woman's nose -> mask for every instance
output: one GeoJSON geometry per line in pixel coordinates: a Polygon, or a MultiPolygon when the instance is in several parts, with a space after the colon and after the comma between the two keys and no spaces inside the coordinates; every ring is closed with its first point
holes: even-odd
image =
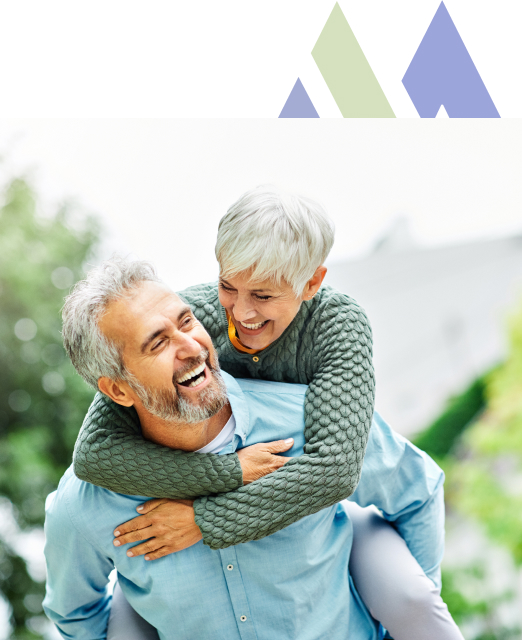
{"type": "Polygon", "coordinates": [[[252,303],[250,297],[245,298],[238,296],[233,308],[234,317],[238,320],[245,321],[254,317],[258,314],[252,303]]]}

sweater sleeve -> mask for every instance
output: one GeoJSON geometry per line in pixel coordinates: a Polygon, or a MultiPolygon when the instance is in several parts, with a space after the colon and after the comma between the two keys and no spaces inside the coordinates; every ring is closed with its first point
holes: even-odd
{"type": "Polygon", "coordinates": [[[129,409],[116,404],[101,393],[97,393],[90,407],[78,436],[73,455],[73,466],[75,474],[80,479],[119,493],[148,496],[186,499],[233,490],[242,485],[242,471],[237,454],[219,456],[214,454],[192,453],[167,448],[148,441],[142,437],[137,414],[133,408],[129,409]]]}
{"type": "Polygon", "coordinates": [[[350,496],[357,487],[372,421],[374,400],[374,375],[372,363],[371,332],[365,312],[349,297],[339,293],[323,309],[313,334],[321,337],[304,346],[311,355],[312,377],[305,400],[305,440],[304,455],[292,459],[280,469],[246,486],[218,496],[202,497],[194,502],[196,521],[203,535],[203,541],[213,549],[223,548],[240,543],[265,537],[301,519],[350,496]]]}

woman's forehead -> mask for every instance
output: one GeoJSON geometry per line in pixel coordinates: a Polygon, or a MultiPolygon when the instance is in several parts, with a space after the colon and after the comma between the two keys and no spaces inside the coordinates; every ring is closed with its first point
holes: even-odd
{"type": "Polygon", "coordinates": [[[252,271],[231,275],[225,274],[220,274],[220,279],[223,283],[231,286],[236,289],[242,288],[251,291],[280,291],[285,290],[291,286],[283,280],[278,283],[271,279],[260,280],[260,279],[252,279],[252,271]]]}

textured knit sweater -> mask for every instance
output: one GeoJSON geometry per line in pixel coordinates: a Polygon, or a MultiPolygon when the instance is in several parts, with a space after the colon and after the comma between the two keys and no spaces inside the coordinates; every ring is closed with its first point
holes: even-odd
{"type": "Polygon", "coordinates": [[[292,459],[281,468],[243,487],[241,468],[237,454],[220,455],[182,452],[158,445],[142,438],[137,414],[133,408],[123,408],[98,392],[83,423],[74,451],[74,470],[78,478],[120,493],[159,497],[194,499],[195,519],[202,533],[204,543],[215,549],[262,538],[351,495],[358,484],[374,408],[374,380],[371,330],[365,313],[352,298],[324,285],[312,300],[303,302],[295,318],[279,338],[255,356],[237,351],[230,343],[225,309],[219,304],[217,283],[194,286],[180,293],[210,335],[218,353],[221,367],[235,377],[257,378],[283,382],[309,384],[305,405],[305,455],[292,459]]]}

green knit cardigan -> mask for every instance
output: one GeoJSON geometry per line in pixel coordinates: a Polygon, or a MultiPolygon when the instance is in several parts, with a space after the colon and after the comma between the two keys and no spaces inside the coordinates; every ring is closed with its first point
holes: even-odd
{"type": "Polygon", "coordinates": [[[218,352],[221,367],[234,377],[255,378],[309,385],[305,402],[305,438],[304,455],[292,459],[281,468],[243,487],[241,466],[236,454],[220,455],[182,452],[155,444],[142,438],[138,417],[134,409],[123,408],[98,392],[90,408],[76,442],[73,460],[75,473],[81,479],[116,492],[134,495],[194,499],[195,516],[205,544],[215,549],[262,538],[351,495],[358,484],[374,408],[374,373],[372,365],[372,335],[366,314],[354,300],[328,286],[323,286],[312,300],[303,302],[297,315],[281,336],[256,356],[239,352],[230,344],[226,314],[219,302],[216,282],[189,288],[180,294],[209,333],[218,352]]]}

